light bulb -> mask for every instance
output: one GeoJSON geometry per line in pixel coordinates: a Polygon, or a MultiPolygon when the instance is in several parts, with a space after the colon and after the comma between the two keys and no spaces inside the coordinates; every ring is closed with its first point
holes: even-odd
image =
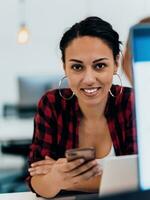
{"type": "Polygon", "coordinates": [[[17,38],[17,42],[20,44],[25,44],[29,42],[29,31],[26,25],[24,24],[22,25],[21,25],[19,30],[18,33],[17,38]]]}

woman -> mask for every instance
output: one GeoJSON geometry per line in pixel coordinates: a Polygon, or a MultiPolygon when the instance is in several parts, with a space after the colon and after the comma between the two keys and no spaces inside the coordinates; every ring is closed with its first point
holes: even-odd
{"type": "Polygon", "coordinates": [[[73,191],[94,192],[98,190],[101,175],[102,171],[97,163],[96,159],[85,163],[83,158],[68,162],[65,157],[65,151],[72,148],[95,147],[96,151],[96,158],[103,158],[114,155],[120,155],[133,154],[137,153],[135,126],[135,121],[133,113],[133,93],[131,89],[120,86],[116,86],[112,85],[113,75],[117,75],[120,49],[120,43],[118,34],[114,31],[109,23],[97,17],[89,17],[84,20],[72,26],[63,36],[60,42],[60,47],[62,54],[62,58],[65,76],[60,83],[67,77],[70,89],[64,89],[49,91],[39,101],[37,114],[35,116],[35,121],[33,141],[30,152],[29,161],[31,165],[29,169],[30,175],[30,183],[33,190],[38,194],[45,197],[53,197],[61,191],[73,191]]]}

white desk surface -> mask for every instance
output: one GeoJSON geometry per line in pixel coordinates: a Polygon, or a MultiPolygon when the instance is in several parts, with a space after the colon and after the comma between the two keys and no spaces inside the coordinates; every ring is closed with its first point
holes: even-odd
{"type": "MultiPolygon", "coordinates": [[[[16,193],[10,193],[0,194],[0,200],[46,200],[45,198],[37,197],[36,196],[34,193],[30,192],[20,192],[16,193]]],[[[51,198],[54,200],[75,200],[75,196],[71,196],[73,197],[66,197],[62,198],[64,197],[56,198],[51,198]]]]}
{"type": "Polygon", "coordinates": [[[0,141],[14,140],[32,139],[33,131],[33,119],[27,119],[9,118],[0,118],[0,141]]]}
{"type": "Polygon", "coordinates": [[[42,198],[37,198],[35,194],[31,192],[20,192],[16,193],[8,193],[0,194],[0,200],[33,200],[40,199],[42,198]]]}

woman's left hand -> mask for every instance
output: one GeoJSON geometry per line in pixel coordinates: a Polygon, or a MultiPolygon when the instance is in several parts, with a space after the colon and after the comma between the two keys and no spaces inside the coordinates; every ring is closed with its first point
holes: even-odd
{"type": "Polygon", "coordinates": [[[50,156],[45,156],[45,160],[38,161],[31,164],[31,166],[28,170],[31,176],[40,175],[47,174],[50,170],[52,167],[52,166],[56,161],[49,157],[50,156]]]}

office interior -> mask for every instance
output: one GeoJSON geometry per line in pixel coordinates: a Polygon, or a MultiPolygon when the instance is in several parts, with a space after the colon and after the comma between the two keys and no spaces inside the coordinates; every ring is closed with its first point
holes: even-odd
{"type": "MultiPolygon", "coordinates": [[[[87,16],[94,15],[105,19],[110,22],[120,35],[120,39],[123,43],[122,51],[124,49],[130,27],[146,16],[150,15],[150,1],[148,0],[92,0],[57,0],[53,1],[49,0],[0,0],[0,94],[0,180],[0,193],[24,192],[29,190],[25,182],[25,178],[27,173],[27,161],[28,149],[32,139],[33,129],[33,119],[38,100],[47,89],[57,88],[60,77],[64,76],[59,47],[59,43],[61,36],[67,27],[87,16]],[[23,22],[28,30],[28,40],[25,44],[18,43],[18,33],[23,22]]],[[[120,65],[120,75],[124,86],[131,86],[120,65]]]]}

